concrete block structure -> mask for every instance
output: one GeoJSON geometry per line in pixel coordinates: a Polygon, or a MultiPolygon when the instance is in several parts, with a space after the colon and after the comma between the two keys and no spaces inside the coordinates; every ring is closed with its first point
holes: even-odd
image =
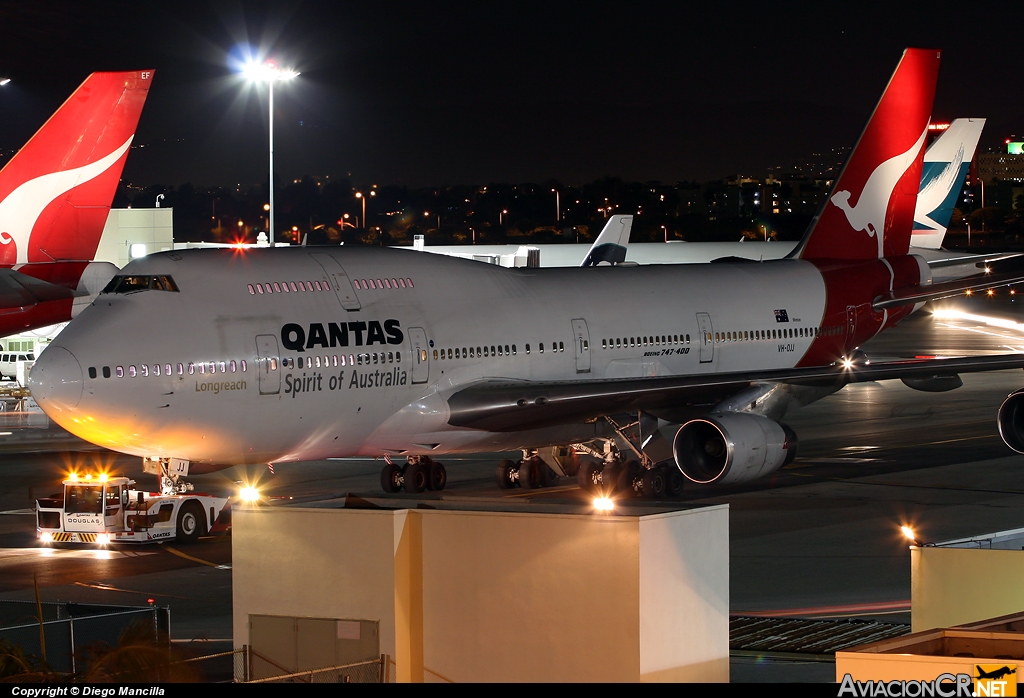
{"type": "Polygon", "coordinates": [[[729,681],[728,507],[723,505],[644,516],[516,513],[414,509],[395,510],[265,507],[235,511],[233,526],[234,645],[250,644],[250,618],[265,617],[335,619],[349,628],[357,621],[379,633],[377,651],[391,656],[397,681],[509,682],[594,681],[729,681]]]}

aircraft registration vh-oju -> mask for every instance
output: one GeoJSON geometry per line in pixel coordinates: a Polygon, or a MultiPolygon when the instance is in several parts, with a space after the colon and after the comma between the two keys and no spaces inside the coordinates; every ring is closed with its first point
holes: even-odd
{"type": "Polygon", "coordinates": [[[118,270],[114,264],[93,261],[111,205],[155,71],[132,71],[92,73],[0,172],[0,337],[71,320],[77,312],[88,305],[118,270]]]}
{"type": "MultiPolygon", "coordinates": [[[[908,252],[940,52],[908,48],[830,195],[794,253],[786,259],[763,262],[622,267],[512,269],[403,250],[346,247],[175,251],[134,260],[42,353],[31,374],[30,389],[43,410],[63,428],[97,445],[139,456],[169,490],[186,486],[176,476],[233,465],[362,456],[385,457],[381,483],[387,491],[443,489],[447,476],[438,454],[523,450],[522,460],[501,462],[497,474],[500,486],[543,487],[555,468],[575,473],[583,486],[656,496],[681,491],[685,478],[697,483],[733,483],[763,477],[791,461],[796,452],[796,435],[779,421],[788,409],[825,397],[851,382],[899,379],[917,389],[939,391],[959,386],[959,373],[1024,367],[1024,354],[868,363],[856,347],[908,315],[918,303],[962,291],[1022,281],[1008,274],[931,284],[928,264],[908,252]],[[566,455],[569,446],[595,460],[566,455]]],[[[1001,433],[1012,448],[1024,450],[1024,393],[1016,393],[999,410],[1001,433]]]]}

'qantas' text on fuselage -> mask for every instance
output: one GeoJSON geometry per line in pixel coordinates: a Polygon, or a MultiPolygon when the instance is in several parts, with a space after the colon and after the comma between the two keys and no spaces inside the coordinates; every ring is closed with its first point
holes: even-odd
{"type": "Polygon", "coordinates": [[[281,327],[281,338],[283,346],[290,350],[300,352],[317,347],[349,346],[351,333],[353,346],[368,346],[376,344],[400,345],[405,339],[398,320],[388,319],[382,323],[376,320],[347,322],[309,323],[308,332],[300,325],[295,323],[287,323],[281,327]]]}

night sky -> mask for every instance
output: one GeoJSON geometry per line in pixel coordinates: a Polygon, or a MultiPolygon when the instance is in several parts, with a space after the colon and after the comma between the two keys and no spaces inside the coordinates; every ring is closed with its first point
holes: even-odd
{"type": "Polygon", "coordinates": [[[110,2],[104,4],[1,0],[0,7],[0,75],[13,78],[0,92],[0,150],[18,148],[92,70],[157,69],[142,121],[123,178],[136,184],[244,185],[266,180],[266,93],[248,87],[232,73],[231,62],[249,51],[302,71],[297,81],[275,90],[277,171],[281,179],[310,175],[350,176],[354,182],[418,186],[558,180],[573,185],[607,175],[642,181],[710,180],[737,173],[763,177],[768,167],[799,163],[815,152],[853,144],[906,45],[943,49],[934,118],[988,117],[982,149],[1024,130],[1023,50],[1011,4],[806,3],[555,2],[394,4],[383,2],[232,3],[110,2]]]}

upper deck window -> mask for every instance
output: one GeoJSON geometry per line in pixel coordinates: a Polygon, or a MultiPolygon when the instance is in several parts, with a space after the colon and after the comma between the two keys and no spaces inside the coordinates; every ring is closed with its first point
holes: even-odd
{"type": "Polygon", "coordinates": [[[171,277],[164,275],[154,276],[132,275],[115,275],[101,293],[113,293],[122,294],[148,290],[154,290],[176,292],[180,291],[171,277]]]}

